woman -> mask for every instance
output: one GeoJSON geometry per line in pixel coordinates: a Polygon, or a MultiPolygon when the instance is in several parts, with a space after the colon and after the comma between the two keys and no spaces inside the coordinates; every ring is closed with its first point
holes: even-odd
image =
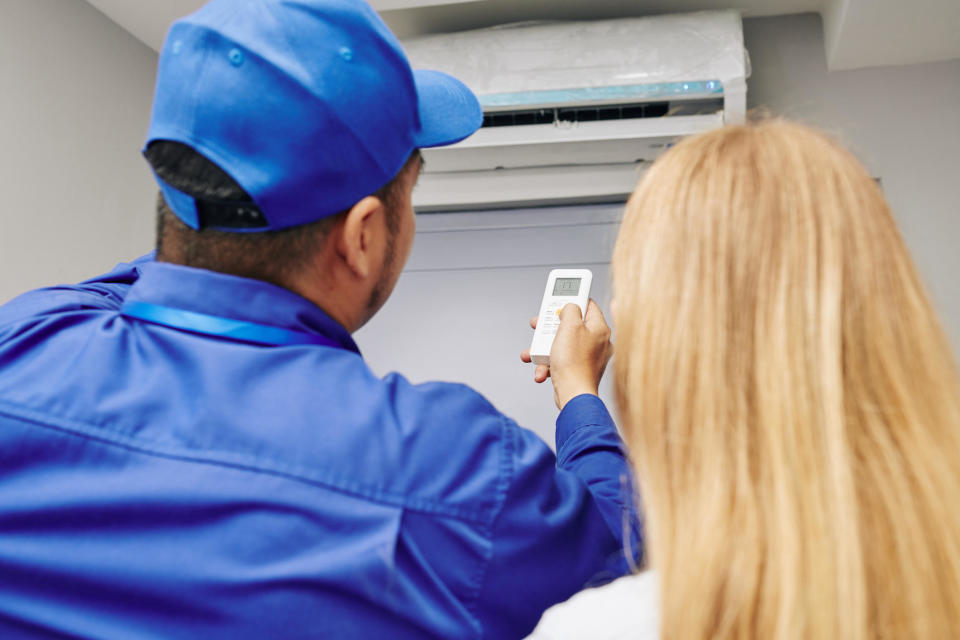
{"type": "Polygon", "coordinates": [[[794,123],[770,121],[712,131],[680,142],[653,165],[629,201],[613,257],[616,392],[625,436],[634,458],[646,516],[648,564],[655,571],[581,594],[546,613],[534,638],[575,637],[577,623],[595,617],[591,637],[640,637],[657,636],[645,607],[659,607],[659,637],[672,640],[708,638],[960,638],[960,383],[949,345],[877,184],[851,154],[825,135],[794,123]],[[599,617],[594,611],[641,598],[599,617]]]}

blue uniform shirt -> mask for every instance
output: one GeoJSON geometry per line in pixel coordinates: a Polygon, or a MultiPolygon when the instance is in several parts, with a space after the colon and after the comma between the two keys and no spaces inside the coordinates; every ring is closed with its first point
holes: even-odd
{"type": "Polygon", "coordinates": [[[267,283],[141,259],[85,283],[30,292],[0,308],[0,637],[181,638],[518,638],[532,630],[542,610],[588,584],[611,579],[626,571],[623,534],[633,522],[627,464],[613,422],[599,399],[583,395],[569,402],[557,420],[557,455],[466,386],[442,383],[413,385],[399,375],[374,376],[347,331],[306,299],[267,283]],[[127,317],[117,312],[124,301],[148,303],[327,337],[334,345],[267,346],[198,334],[127,317]]]}

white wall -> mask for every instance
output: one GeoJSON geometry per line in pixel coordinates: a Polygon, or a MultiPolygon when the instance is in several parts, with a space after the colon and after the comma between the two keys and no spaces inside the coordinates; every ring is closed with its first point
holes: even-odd
{"type": "Polygon", "coordinates": [[[0,195],[0,302],[33,287],[81,279],[107,270],[118,261],[139,255],[151,249],[155,187],[139,151],[146,134],[156,59],[154,52],[81,0],[1,0],[0,5],[0,195]]]}

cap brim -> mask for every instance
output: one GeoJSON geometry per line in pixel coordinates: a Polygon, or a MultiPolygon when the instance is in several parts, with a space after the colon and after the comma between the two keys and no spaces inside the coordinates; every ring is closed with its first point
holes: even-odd
{"type": "Polygon", "coordinates": [[[467,86],[457,79],[443,72],[431,70],[413,70],[418,96],[421,129],[415,136],[415,145],[420,148],[443,146],[459,142],[474,133],[482,125],[483,117],[482,109],[477,98],[467,86]]]}

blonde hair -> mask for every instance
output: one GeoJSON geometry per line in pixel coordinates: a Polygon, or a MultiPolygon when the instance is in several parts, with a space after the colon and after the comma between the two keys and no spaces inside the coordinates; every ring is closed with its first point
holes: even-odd
{"type": "Polygon", "coordinates": [[[677,640],[700,638],[960,638],[960,382],[949,345],[877,184],[851,154],[825,135],[795,123],[769,121],[707,132],[679,143],[652,166],[629,201],[613,257],[615,298],[616,392],[626,437],[635,460],[646,516],[648,558],[660,579],[662,637],[677,640]]]}

